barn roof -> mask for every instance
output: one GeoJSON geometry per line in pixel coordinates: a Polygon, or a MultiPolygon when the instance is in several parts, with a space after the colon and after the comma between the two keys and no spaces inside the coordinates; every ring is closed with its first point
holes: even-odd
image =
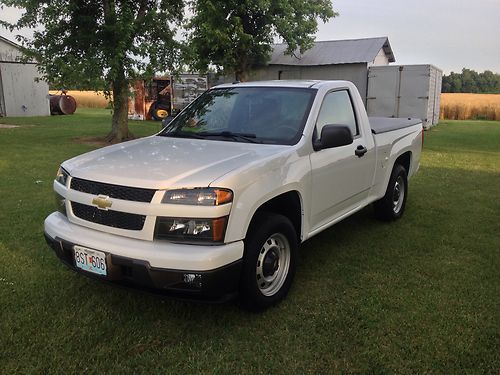
{"type": "Polygon", "coordinates": [[[0,35],[0,62],[16,63],[23,64],[36,64],[36,60],[32,58],[25,59],[23,53],[23,47],[20,45],[0,35]]]}
{"type": "Polygon", "coordinates": [[[304,66],[327,65],[355,63],[368,63],[373,62],[375,58],[382,48],[390,62],[395,62],[394,55],[387,36],[372,38],[344,40],[318,41],[314,42],[313,47],[302,54],[297,52],[293,56],[285,55],[287,44],[277,44],[273,45],[273,51],[268,65],[297,65],[304,66]]]}
{"type": "Polygon", "coordinates": [[[20,50],[21,48],[22,47],[18,44],[0,35],[0,41],[2,41],[6,43],[7,44],[11,45],[11,46],[20,50]]]}

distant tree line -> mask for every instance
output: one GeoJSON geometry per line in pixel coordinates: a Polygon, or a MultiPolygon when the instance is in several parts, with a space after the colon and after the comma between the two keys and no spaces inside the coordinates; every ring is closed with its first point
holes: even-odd
{"type": "Polygon", "coordinates": [[[494,73],[491,71],[487,70],[481,73],[479,73],[471,69],[463,68],[461,73],[456,73],[452,72],[448,75],[443,75],[442,86],[442,93],[500,93],[500,74],[494,73]]]}

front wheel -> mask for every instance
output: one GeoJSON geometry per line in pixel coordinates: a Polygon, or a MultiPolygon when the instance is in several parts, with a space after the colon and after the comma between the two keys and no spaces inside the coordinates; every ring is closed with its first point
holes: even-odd
{"type": "Polygon", "coordinates": [[[240,290],[240,299],[243,306],[249,310],[258,311],[270,307],[284,298],[290,288],[295,273],[298,247],[296,232],[290,220],[284,216],[276,214],[260,214],[254,218],[245,242],[245,252],[240,290]]]}
{"type": "Polygon", "coordinates": [[[386,192],[384,197],[374,203],[375,214],[378,219],[385,221],[391,221],[399,219],[403,215],[405,208],[407,197],[407,174],[406,170],[403,166],[396,164],[393,169],[391,175],[386,192]]]}

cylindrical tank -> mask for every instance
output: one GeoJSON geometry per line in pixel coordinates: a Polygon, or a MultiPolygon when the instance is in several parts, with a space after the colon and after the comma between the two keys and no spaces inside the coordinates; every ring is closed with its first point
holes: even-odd
{"type": "Polygon", "coordinates": [[[77,108],[77,104],[75,99],[69,95],[50,95],[50,110],[52,115],[57,115],[62,114],[66,115],[73,114],[77,108]]]}

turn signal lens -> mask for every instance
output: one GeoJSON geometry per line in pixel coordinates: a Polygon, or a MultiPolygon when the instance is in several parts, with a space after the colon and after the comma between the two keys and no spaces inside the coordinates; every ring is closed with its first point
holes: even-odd
{"type": "Polygon", "coordinates": [[[233,198],[232,190],[217,188],[196,188],[194,189],[179,189],[166,191],[161,203],[174,204],[194,205],[215,206],[230,203],[233,198]]]}
{"type": "Polygon", "coordinates": [[[232,193],[230,190],[220,189],[215,189],[216,195],[216,205],[220,205],[224,204],[229,203],[231,202],[233,198],[233,194],[232,193]]]}

